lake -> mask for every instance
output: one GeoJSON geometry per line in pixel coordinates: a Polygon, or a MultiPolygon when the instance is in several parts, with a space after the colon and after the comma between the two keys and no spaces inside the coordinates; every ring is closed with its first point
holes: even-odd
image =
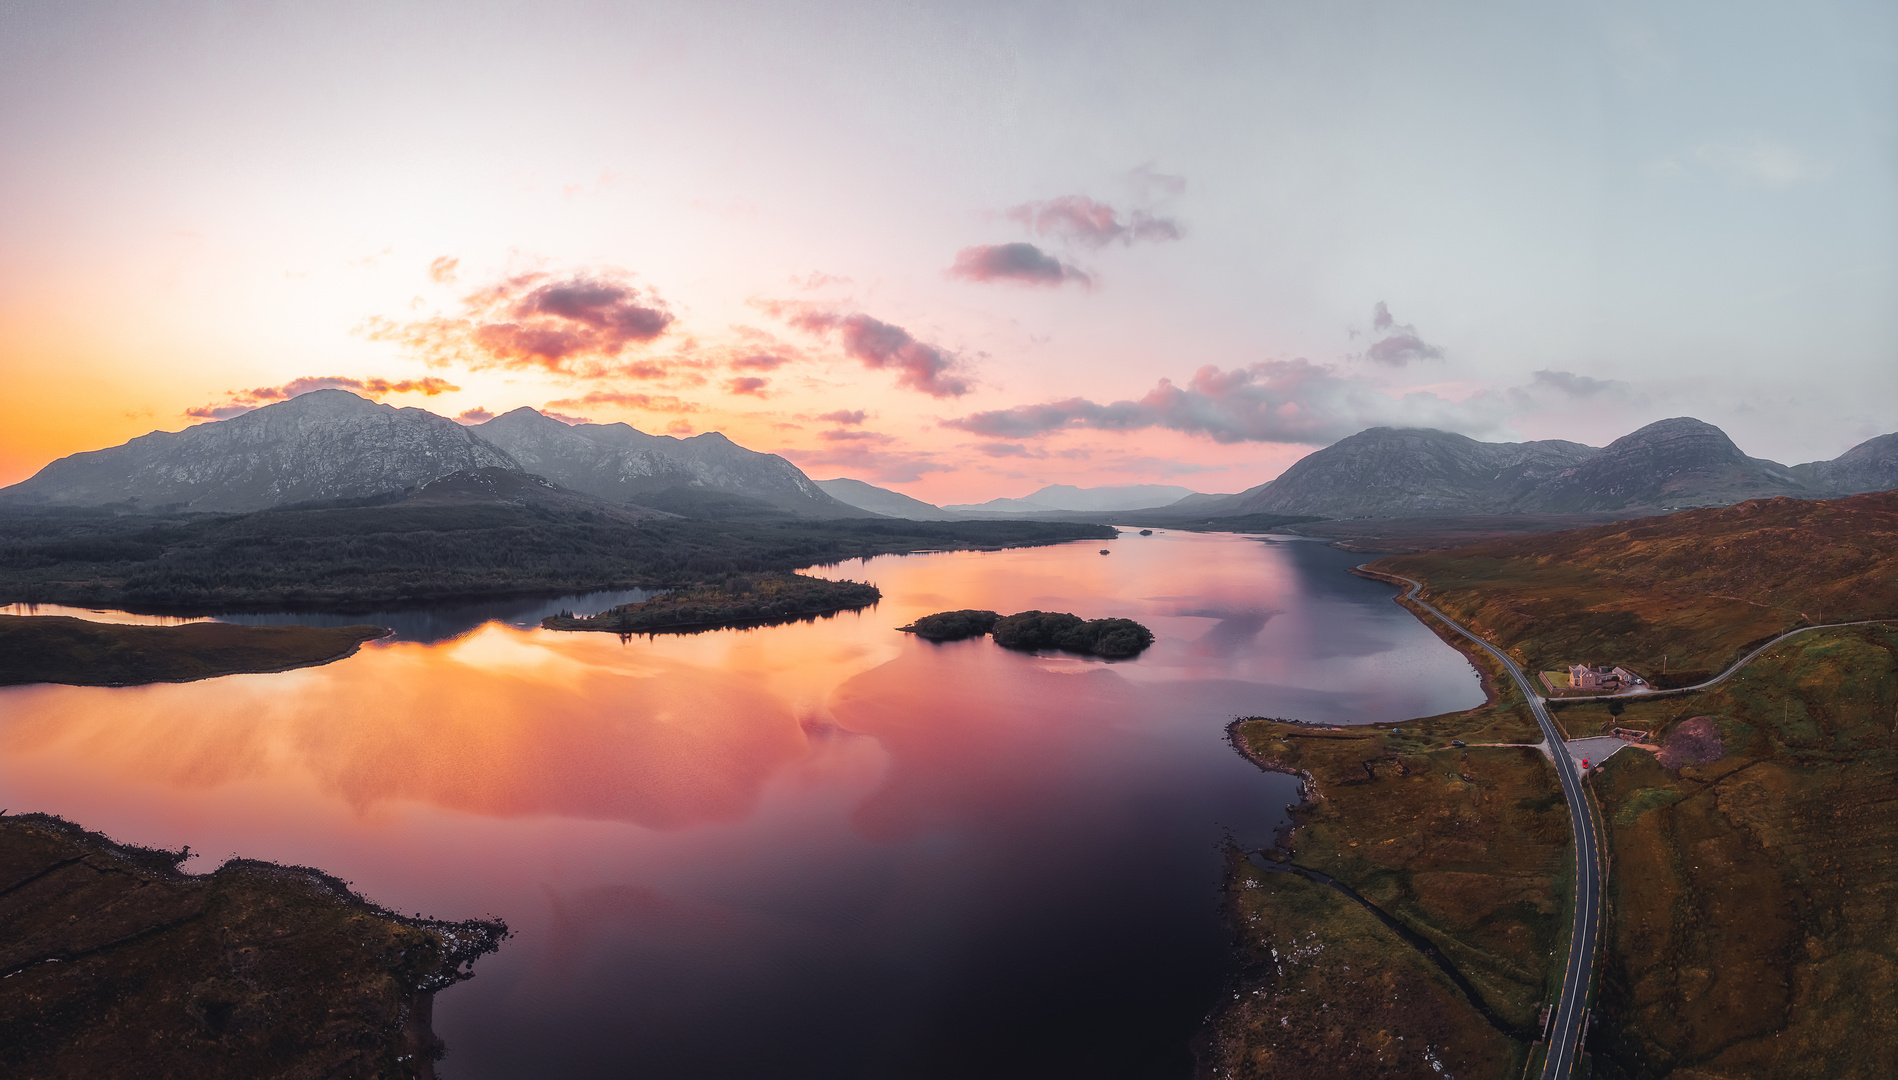
{"type": "Polygon", "coordinates": [[[1223,841],[1260,848],[1282,823],[1295,781],[1250,766],[1223,741],[1232,717],[1257,714],[1339,723],[1397,720],[1475,706],[1483,700],[1476,671],[1395,603],[1394,588],[1345,573],[1362,558],[1307,541],[1128,531],[1115,540],[998,552],[887,556],[813,572],[876,583],[885,597],[874,609],[785,626],[644,639],[517,627],[534,608],[402,614],[409,631],[325,668],[136,688],[23,687],[0,690],[0,807],[57,813],[126,842],[196,850],[200,872],[235,854],[328,869],[385,907],[447,918],[501,915],[517,934],[435,1004],[446,1077],[1188,1077],[1191,1041],[1233,968],[1219,904],[1223,841]],[[1132,617],[1155,630],[1155,646],[1129,662],[1011,653],[984,639],[935,646],[894,629],[933,611],[966,607],[1132,617]]]}

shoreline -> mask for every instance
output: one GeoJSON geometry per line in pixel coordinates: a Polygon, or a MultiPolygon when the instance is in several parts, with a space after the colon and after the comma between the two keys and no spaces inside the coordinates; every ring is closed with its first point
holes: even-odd
{"type": "Polygon", "coordinates": [[[180,870],[191,849],[171,851],[122,843],[51,814],[0,814],[0,971],[0,1023],[20,1036],[0,1045],[0,1071],[36,1075],[116,1074],[112,1065],[135,1059],[167,1074],[242,1077],[283,1074],[400,1076],[428,1080],[445,1048],[431,1027],[435,993],[473,976],[474,961],[498,949],[511,932],[499,918],[452,921],[400,915],[357,894],[343,880],[315,868],[235,858],[202,875],[180,870]]]}

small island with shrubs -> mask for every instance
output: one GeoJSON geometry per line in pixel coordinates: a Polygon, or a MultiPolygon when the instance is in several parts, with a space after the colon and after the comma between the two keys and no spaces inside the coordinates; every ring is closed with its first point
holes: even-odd
{"type": "Polygon", "coordinates": [[[990,634],[998,645],[1023,652],[1049,649],[1113,659],[1134,657],[1153,643],[1154,635],[1146,626],[1132,620],[1120,618],[1084,620],[1073,614],[1032,610],[1004,617],[991,610],[964,609],[928,615],[901,629],[933,642],[953,641],[990,634]]]}
{"type": "Polygon", "coordinates": [[[567,613],[546,617],[541,624],[546,629],[608,631],[622,634],[701,631],[721,628],[764,625],[808,619],[868,607],[882,598],[875,585],[815,578],[793,573],[751,575],[732,574],[720,581],[675,590],[642,602],[618,606],[594,616],[580,617],[567,613]]]}

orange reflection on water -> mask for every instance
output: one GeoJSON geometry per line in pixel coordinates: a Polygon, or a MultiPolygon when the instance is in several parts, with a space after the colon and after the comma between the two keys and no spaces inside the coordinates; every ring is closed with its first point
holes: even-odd
{"type": "Polygon", "coordinates": [[[312,781],[316,789],[363,812],[380,802],[406,799],[491,816],[546,814],[619,820],[660,827],[743,816],[767,776],[806,752],[806,738],[787,700],[771,691],[767,673],[731,664],[715,670],[671,657],[627,651],[614,638],[563,639],[491,625],[455,641],[434,647],[407,643],[370,647],[357,657],[324,668],[131,689],[27,688],[11,701],[17,719],[0,730],[0,750],[11,756],[56,756],[85,761],[100,777],[127,785],[205,788],[242,781],[312,781]]]}

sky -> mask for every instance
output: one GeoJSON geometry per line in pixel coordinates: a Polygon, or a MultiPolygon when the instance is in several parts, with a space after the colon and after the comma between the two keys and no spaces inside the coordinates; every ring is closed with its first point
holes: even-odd
{"type": "Polygon", "coordinates": [[[56,457],[213,420],[324,385],[473,422],[518,407],[682,436],[715,429],[823,477],[852,476],[943,504],[1025,494],[1045,484],[1167,483],[1223,493],[1260,484],[1311,450],[1373,424],[1440,427],[1483,439],[1565,438],[1600,445],[1655,419],[1688,414],[1724,427],[1747,453],[1791,463],[1824,458],[1898,427],[1898,14],[1890,3],[669,3],[0,3],[0,484],[23,479],[56,457]]]}

